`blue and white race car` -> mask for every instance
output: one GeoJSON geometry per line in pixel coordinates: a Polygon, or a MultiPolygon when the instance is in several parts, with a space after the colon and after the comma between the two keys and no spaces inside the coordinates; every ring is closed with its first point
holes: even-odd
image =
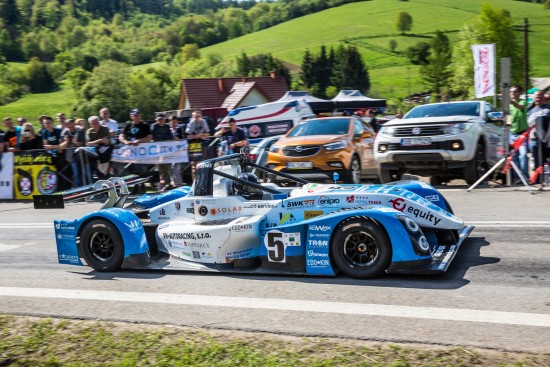
{"type": "Polygon", "coordinates": [[[279,173],[251,162],[247,155],[235,154],[201,162],[197,167],[193,185],[157,195],[145,195],[125,206],[128,190],[123,180],[100,181],[95,185],[109,192],[109,197],[101,210],[95,211],[75,220],[54,220],[59,262],[63,264],[83,265],[83,261],[97,271],[111,272],[120,269],[171,269],[199,271],[323,275],[332,276],[340,272],[350,277],[366,279],[380,276],[386,273],[412,273],[421,274],[445,272],[465,239],[474,229],[455,216],[442,194],[427,184],[417,181],[403,181],[387,185],[357,185],[308,183],[289,174],[279,173]],[[297,183],[296,187],[281,187],[271,183],[261,183],[249,172],[253,168],[284,176],[297,183]]]}

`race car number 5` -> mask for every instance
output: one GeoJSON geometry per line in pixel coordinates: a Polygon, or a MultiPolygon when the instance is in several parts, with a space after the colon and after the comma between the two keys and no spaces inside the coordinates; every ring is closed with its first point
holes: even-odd
{"type": "Polygon", "coordinates": [[[286,248],[290,246],[300,246],[300,233],[285,233],[275,230],[267,233],[264,241],[267,251],[267,255],[268,261],[273,262],[277,262],[286,263],[286,248]]]}

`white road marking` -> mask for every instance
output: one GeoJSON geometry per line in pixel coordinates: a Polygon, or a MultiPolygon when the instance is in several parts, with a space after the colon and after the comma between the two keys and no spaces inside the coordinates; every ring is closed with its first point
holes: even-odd
{"type": "Polygon", "coordinates": [[[52,222],[40,223],[0,223],[0,229],[4,229],[9,228],[18,229],[22,228],[26,229],[37,228],[52,228],[53,230],[53,220],[52,222]]]}
{"type": "Polygon", "coordinates": [[[15,249],[21,247],[21,245],[8,245],[0,243],[0,252],[5,251],[7,251],[15,249]]]}
{"type": "Polygon", "coordinates": [[[36,288],[0,287],[0,296],[84,300],[149,303],[171,304],[214,307],[253,309],[341,314],[411,318],[503,324],[542,327],[550,327],[550,314],[544,314],[465,309],[408,306],[315,301],[263,298],[214,296],[183,294],[107,291],[36,288]]]}

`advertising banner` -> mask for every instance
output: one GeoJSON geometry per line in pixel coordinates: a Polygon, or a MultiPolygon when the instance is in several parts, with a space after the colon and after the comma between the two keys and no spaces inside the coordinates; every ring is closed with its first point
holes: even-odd
{"type": "Polygon", "coordinates": [[[475,97],[478,98],[495,95],[495,63],[494,44],[483,44],[479,45],[471,45],[474,59],[474,77],[475,97]]]}
{"type": "Polygon", "coordinates": [[[136,146],[126,145],[116,148],[113,152],[111,161],[126,163],[145,164],[179,163],[180,163],[189,161],[188,152],[188,144],[187,140],[181,140],[179,141],[165,141],[149,143],[143,143],[136,146]]]}
{"type": "Polygon", "coordinates": [[[24,199],[31,200],[33,195],[38,194],[38,195],[51,194],[55,192],[58,185],[58,181],[56,169],[53,163],[51,155],[45,151],[30,151],[26,152],[15,153],[13,169],[15,199],[24,199]]]}
{"type": "Polygon", "coordinates": [[[12,151],[7,153],[0,153],[0,199],[13,199],[13,155],[12,151]]]}

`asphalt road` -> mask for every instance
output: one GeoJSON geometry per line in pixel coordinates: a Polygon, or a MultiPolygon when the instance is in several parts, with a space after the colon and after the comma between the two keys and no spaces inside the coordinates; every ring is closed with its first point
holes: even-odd
{"type": "Polygon", "coordinates": [[[522,188],[501,188],[483,187],[466,192],[464,187],[455,185],[442,189],[457,215],[477,227],[461,249],[447,273],[434,276],[389,276],[374,280],[362,281],[339,276],[335,278],[233,275],[150,271],[125,271],[107,274],[98,273],[87,267],[58,265],[52,223],[53,218],[74,218],[100,206],[88,203],[74,204],[64,210],[34,210],[30,203],[0,203],[0,313],[156,323],[220,329],[258,331],[307,336],[329,336],[381,341],[476,347],[510,351],[550,353],[550,191],[538,191],[531,195],[522,188]]]}

